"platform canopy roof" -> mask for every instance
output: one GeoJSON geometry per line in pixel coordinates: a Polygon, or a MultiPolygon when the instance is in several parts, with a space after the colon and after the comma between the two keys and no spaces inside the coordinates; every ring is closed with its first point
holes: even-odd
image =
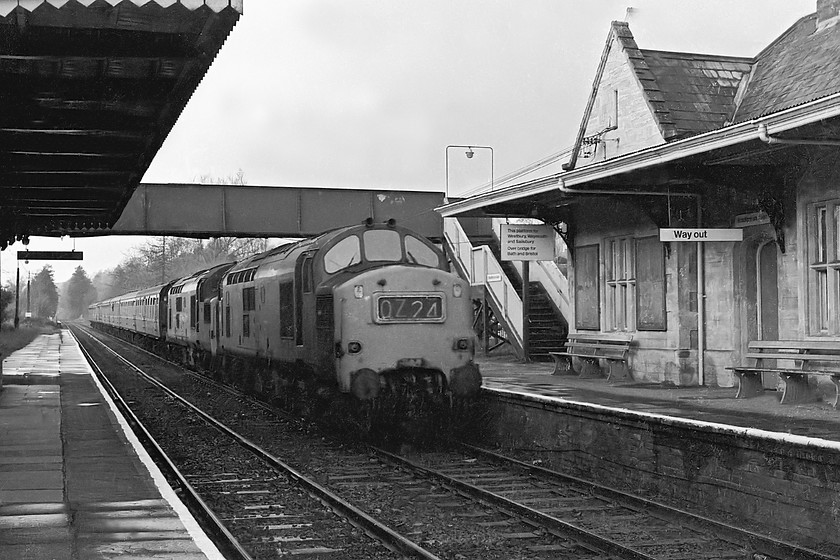
{"type": "Polygon", "coordinates": [[[0,0],[0,170],[0,248],[28,235],[53,234],[67,228],[94,230],[113,226],[157,152],[242,13],[243,0],[0,0]]]}

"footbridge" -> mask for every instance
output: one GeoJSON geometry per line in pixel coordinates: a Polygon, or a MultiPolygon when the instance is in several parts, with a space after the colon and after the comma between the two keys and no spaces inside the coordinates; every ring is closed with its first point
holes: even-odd
{"type": "MultiPolygon", "coordinates": [[[[444,201],[444,195],[440,192],[239,185],[202,184],[143,184],[136,188],[120,217],[111,230],[86,232],[98,235],[169,235],[191,237],[217,237],[224,236],[247,237],[308,237],[339,227],[361,223],[368,217],[380,223],[391,219],[433,240],[440,240],[443,235],[443,218],[433,209],[444,201]]],[[[71,235],[85,235],[85,231],[64,231],[71,235]]]]}

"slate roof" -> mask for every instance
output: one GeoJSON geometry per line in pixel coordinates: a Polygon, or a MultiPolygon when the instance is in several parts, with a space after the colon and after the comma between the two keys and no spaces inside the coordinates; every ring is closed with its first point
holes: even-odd
{"type": "Polygon", "coordinates": [[[612,22],[612,35],[622,47],[644,93],[664,139],[670,141],[714,130],[730,124],[772,113],[832,94],[840,92],[840,24],[817,31],[817,13],[802,18],[754,58],[640,49],[636,43],[627,22],[612,22]]]}
{"type": "Polygon", "coordinates": [[[674,135],[667,140],[709,131],[723,126],[735,110],[735,101],[738,88],[744,76],[749,74],[751,68],[750,59],[743,58],[696,54],[643,50],[644,59],[655,78],[658,91],[648,91],[648,97],[661,102],[675,128],[674,135]]]}
{"type": "Polygon", "coordinates": [[[731,122],[742,122],[765,114],[777,112],[816,99],[840,92],[840,24],[817,31],[817,13],[802,18],[755,57],[754,69],[743,97],[731,122]]]}
{"type": "Polygon", "coordinates": [[[752,58],[660,51],[639,49],[626,22],[612,22],[613,30],[637,76],[665,140],[669,141],[719,128],[725,124],[734,111],[737,91],[742,80],[751,70],[752,58]]]}

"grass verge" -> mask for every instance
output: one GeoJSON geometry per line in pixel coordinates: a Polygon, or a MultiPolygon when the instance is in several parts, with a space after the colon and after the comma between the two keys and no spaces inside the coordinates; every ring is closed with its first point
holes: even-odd
{"type": "Polygon", "coordinates": [[[0,330],[0,352],[4,358],[9,356],[13,352],[24,347],[42,333],[47,334],[57,332],[58,328],[51,326],[32,326],[26,327],[22,326],[17,329],[4,325],[0,330]]]}

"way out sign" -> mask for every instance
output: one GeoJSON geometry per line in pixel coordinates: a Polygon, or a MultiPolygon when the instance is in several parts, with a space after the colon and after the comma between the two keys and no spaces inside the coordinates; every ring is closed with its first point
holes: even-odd
{"type": "Polygon", "coordinates": [[[663,228],[659,230],[660,232],[660,241],[666,242],[679,241],[700,242],[723,241],[743,241],[743,229],[737,228],[733,229],[721,228],[663,228]]]}
{"type": "Polygon", "coordinates": [[[501,224],[501,257],[503,261],[517,260],[522,261],[554,260],[555,254],[554,229],[549,225],[509,224],[501,224]]]}

